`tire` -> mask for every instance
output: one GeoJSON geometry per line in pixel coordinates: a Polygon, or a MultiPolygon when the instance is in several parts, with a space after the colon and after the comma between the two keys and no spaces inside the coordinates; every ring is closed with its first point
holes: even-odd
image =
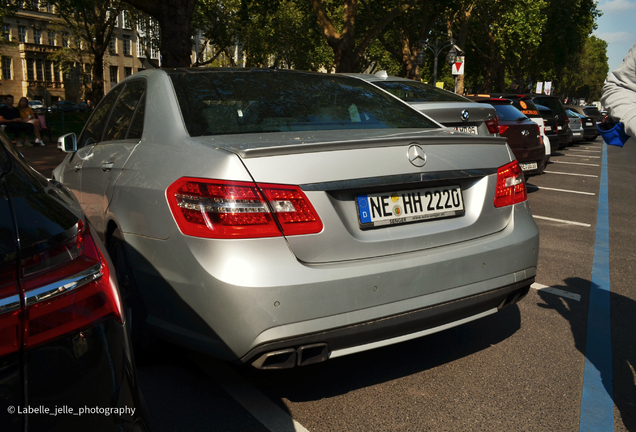
{"type": "Polygon", "coordinates": [[[130,263],[126,245],[121,232],[118,227],[111,235],[108,245],[108,252],[115,268],[118,283],[122,300],[126,322],[137,364],[147,363],[158,340],[146,322],[148,314],[147,309],[139,292],[130,263]]]}

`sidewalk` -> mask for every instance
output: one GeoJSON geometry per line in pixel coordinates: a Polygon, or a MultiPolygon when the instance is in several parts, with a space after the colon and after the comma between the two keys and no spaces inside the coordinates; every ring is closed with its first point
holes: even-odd
{"type": "Polygon", "coordinates": [[[52,174],[52,170],[58,165],[59,165],[66,156],[66,154],[57,149],[57,143],[52,144],[48,144],[44,146],[24,147],[17,148],[24,156],[31,165],[36,170],[49,179],[52,174]]]}

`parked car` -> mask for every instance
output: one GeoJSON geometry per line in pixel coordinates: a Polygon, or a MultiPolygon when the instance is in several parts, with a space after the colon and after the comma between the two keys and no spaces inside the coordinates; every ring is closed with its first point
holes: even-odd
{"type": "Polygon", "coordinates": [[[592,141],[598,137],[599,133],[597,128],[597,124],[593,118],[577,113],[581,120],[581,124],[583,128],[583,134],[584,140],[588,141],[592,141]]]}
{"type": "Polygon", "coordinates": [[[540,94],[531,94],[530,96],[536,104],[539,104],[548,107],[552,112],[557,123],[558,149],[564,149],[571,143],[572,137],[570,132],[569,119],[562,103],[558,97],[556,96],[540,94]]]}
{"type": "Polygon", "coordinates": [[[384,70],[374,74],[345,74],[371,83],[387,91],[443,125],[467,133],[478,135],[493,135],[497,133],[497,120],[494,108],[481,104],[477,104],[462,96],[421,82],[410,79],[389,76],[384,70]]]}
{"type": "MultiPolygon", "coordinates": [[[[523,113],[527,117],[538,125],[545,150],[545,164],[547,165],[548,162],[552,153],[551,137],[555,143],[558,143],[558,138],[556,134],[556,120],[552,115],[552,120],[546,120],[537,106],[529,96],[524,94],[497,94],[499,95],[489,97],[511,99],[513,106],[523,113]]],[[[473,99],[478,99],[478,97],[473,96],[473,99]]]]}
{"type": "Polygon", "coordinates": [[[57,104],[53,105],[54,106],[49,107],[49,112],[78,112],[80,111],[80,107],[76,103],[69,101],[58,101],[57,104]]]}
{"type": "Polygon", "coordinates": [[[227,360],[267,369],[302,366],[411,339],[490,314],[524,297],[535,278],[538,253],[538,229],[528,208],[524,176],[503,138],[450,132],[400,100],[365,81],[348,76],[284,70],[252,69],[180,69],[143,71],[121,81],[99,102],[78,139],[73,133],[60,137],[58,146],[69,154],[53,173],[76,194],[88,218],[107,246],[130,299],[133,339],[139,349],[151,341],[146,330],[178,344],[227,360]]]}
{"type": "MultiPolygon", "coordinates": [[[[603,122],[604,117],[602,113],[600,112],[596,106],[587,106],[567,105],[566,108],[576,112],[581,115],[586,117],[591,118],[594,123],[594,127],[596,130],[596,125],[603,122]]],[[[584,138],[587,141],[592,141],[598,137],[598,130],[593,136],[590,134],[584,138]]]]}
{"type": "Polygon", "coordinates": [[[505,137],[521,168],[527,174],[542,174],[545,168],[546,161],[545,152],[545,148],[541,140],[541,136],[538,124],[531,120],[513,105],[513,100],[502,98],[483,98],[477,97],[473,100],[480,103],[486,103],[495,107],[499,121],[499,135],[505,137]]]}
{"type": "Polygon", "coordinates": [[[60,184],[46,179],[29,166],[4,132],[0,132],[0,366],[0,394],[3,405],[0,411],[0,423],[3,431],[58,431],[79,430],[102,431],[147,431],[148,419],[139,389],[117,284],[112,264],[101,241],[82,214],[79,204],[70,191],[60,184]]]}
{"type": "Polygon", "coordinates": [[[28,103],[35,113],[40,114],[47,112],[41,100],[29,100],[28,103]]]}
{"type": "Polygon", "coordinates": [[[582,123],[579,114],[571,110],[567,109],[566,112],[570,120],[570,127],[572,135],[572,143],[581,142],[584,138],[584,131],[582,123]]]}

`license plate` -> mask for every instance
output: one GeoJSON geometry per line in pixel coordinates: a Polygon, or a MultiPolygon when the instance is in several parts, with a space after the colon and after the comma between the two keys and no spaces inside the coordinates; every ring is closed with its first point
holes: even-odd
{"type": "Polygon", "coordinates": [[[579,132],[573,132],[573,136],[579,136],[582,134],[579,132]]]}
{"type": "Polygon", "coordinates": [[[545,130],[547,131],[551,131],[552,130],[551,126],[545,126],[545,130]]]}
{"type": "Polygon", "coordinates": [[[585,125],[590,127],[595,125],[591,122],[586,122],[586,123],[585,125]]]}
{"type": "Polygon", "coordinates": [[[557,130],[562,130],[562,126],[557,126],[557,130]]]}
{"type": "Polygon", "coordinates": [[[478,135],[478,130],[477,126],[458,126],[454,128],[458,131],[471,134],[478,135]]]}
{"type": "Polygon", "coordinates": [[[521,163],[519,164],[522,170],[523,171],[536,170],[538,167],[537,162],[533,162],[529,163],[521,163]]]}
{"type": "Polygon", "coordinates": [[[359,220],[362,227],[372,227],[376,226],[400,224],[417,221],[458,216],[464,214],[464,208],[461,187],[456,185],[441,187],[374,194],[360,195],[356,197],[359,220]]]}

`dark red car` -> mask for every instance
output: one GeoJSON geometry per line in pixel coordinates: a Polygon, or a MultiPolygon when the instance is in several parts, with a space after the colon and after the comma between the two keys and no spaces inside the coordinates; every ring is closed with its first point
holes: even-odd
{"type": "Polygon", "coordinates": [[[515,155],[520,166],[526,175],[540,174],[543,173],[545,166],[545,148],[540,133],[539,126],[514,106],[512,100],[501,98],[481,98],[477,97],[472,99],[478,102],[492,105],[497,111],[499,135],[506,138],[509,146],[515,155]]]}

